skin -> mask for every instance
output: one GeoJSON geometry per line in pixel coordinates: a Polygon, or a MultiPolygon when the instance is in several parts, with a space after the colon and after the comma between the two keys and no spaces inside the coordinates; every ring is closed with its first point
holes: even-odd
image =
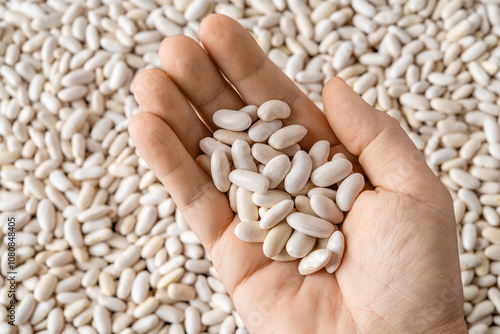
{"type": "Polygon", "coordinates": [[[183,36],[171,36],[164,40],[158,53],[164,71],[155,69],[143,71],[135,80],[134,94],[144,112],[136,114],[129,125],[129,131],[139,152],[171,195],[187,222],[209,252],[215,267],[233,299],[238,312],[251,333],[467,333],[462,309],[463,301],[453,208],[450,194],[429,169],[419,151],[394,119],[368,105],[339,78],[331,79],[323,89],[323,99],[326,116],[265,56],[251,35],[235,21],[222,15],[211,15],[200,24],[199,34],[204,50],[193,39],[183,36]],[[281,99],[290,105],[292,114],[285,124],[301,124],[309,129],[308,136],[300,143],[305,150],[320,139],[330,140],[333,152],[344,152],[350,157],[356,157],[373,187],[360,195],[341,227],[347,241],[343,262],[334,275],[323,270],[311,276],[300,276],[297,268],[298,262],[277,262],[267,259],[262,252],[262,244],[245,243],[236,238],[233,231],[239,220],[230,209],[226,195],[217,191],[211,180],[195,162],[199,140],[211,134],[215,127],[210,120],[212,113],[221,108],[238,109],[247,104],[259,105],[270,99],[281,99]]]}

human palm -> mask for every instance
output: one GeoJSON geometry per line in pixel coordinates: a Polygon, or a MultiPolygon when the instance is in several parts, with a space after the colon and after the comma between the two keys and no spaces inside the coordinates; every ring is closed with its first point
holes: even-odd
{"type": "Polygon", "coordinates": [[[165,71],[149,70],[142,72],[135,80],[134,93],[143,111],[134,116],[128,129],[140,153],[170,193],[187,222],[210,253],[216,270],[233,298],[237,310],[251,333],[466,333],[462,312],[462,295],[454,219],[450,195],[428,168],[420,153],[395,120],[369,106],[340,79],[331,79],[322,91],[326,116],[264,55],[255,41],[238,23],[222,15],[213,15],[201,22],[199,34],[205,51],[195,42],[186,36],[171,36],[162,43],[159,53],[161,63],[165,71]],[[330,140],[333,152],[341,152],[358,161],[373,187],[360,195],[341,227],[347,239],[343,262],[334,275],[322,271],[306,277],[298,273],[297,262],[276,262],[264,257],[261,244],[244,243],[235,237],[233,230],[239,220],[230,209],[226,196],[217,191],[211,180],[193,160],[199,154],[198,141],[212,134],[205,124],[214,129],[211,116],[218,108],[238,109],[247,104],[260,104],[271,99],[283,100],[292,107],[292,115],[285,123],[304,125],[310,131],[300,145],[308,150],[314,142],[323,139],[330,140]]]}

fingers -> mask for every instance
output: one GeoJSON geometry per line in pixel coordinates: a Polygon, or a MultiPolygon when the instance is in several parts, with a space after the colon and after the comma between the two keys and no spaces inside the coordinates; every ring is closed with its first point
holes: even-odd
{"type": "Polygon", "coordinates": [[[211,180],[194,161],[170,127],[154,113],[142,112],[134,115],[129,125],[129,131],[137,149],[142,157],[171,195],[177,206],[195,234],[210,253],[217,271],[229,289],[233,289],[248,277],[271,261],[265,257],[262,251],[262,244],[254,244],[243,242],[234,235],[234,228],[238,222],[230,208],[226,195],[218,191],[211,180]]]}
{"type": "Polygon", "coordinates": [[[310,148],[316,141],[324,139],[328,140],[334,145],[339,142],[325,120],[325,116],[316,106],[283,72],[268,59],[254,39],[239,23],[224,15],[213,15],[206,18],[200,25],[199,32],[200,40],[210,56],[228,79],[236,88],[247,103],[259,105],[268,100],[279,99],[289,104],[292,110],[291,117],[284,122],[288,124],[300,124],[308,128],[308,134],[301,144],[306,149],[310,148]]]}
{"type": "MultiPolygon", "coordinates": [[[[198,143],[203,138],[207,136],[212,136],[210,132],[196,114],[182,93],[175,84],[163,71],[156,69],[151,69],[140,72],[134,82],[134,95],[138,103],[143,110],[150,112],[154,114],[170,125],[175,134],[181,141],[191,156],[195,158],[199,151],[198,143]]],[[[142,131],[146,132],[148,128],[143,128],[142,131]]]]}
{"type": "Polygon", "coordinates": [[[182,92],[198,111],[206,122],[212,129],[216,128],[212,121],[212,116],[214,112],[220,109],[230,109],[237,110],[245,106],[244,102],[236,91],[221,74],[213,62],[201,46],[192,39],[186,36],[179,35],[175,35],[165,39],[162,43],[159,50],[159,57],[162,65],[168,76],[172,79],[182,92]]]}
{"type": "Polygon", "coordinates": [[[395,119],[384,113],[371,107],[340,78],[334,78],[327,82],[323,91],[323,100],[327,118],[332,129],[349,152],[359,157],[360,163],[373,186],[395,191],[404,192],[408,194],[415,194],[416,188],[426,188],[427,182],[436,180],[435,176],[427,166],[422,155],[395,119]]]}
{"type": "Polygon", "coordinates": [[[211,245],[232,221],[233,216],[228,204],[226,196],[217,190],[210,179],[194,161],[170,127],[153,113],[142,112],[135,115],[130,122],[129,129],[130,134],[140,154],[171,195],[178,208],[183,211],[184,218],[190,222],[194,222],[192,228],[204,245],[211,245]],[[205,221],[210,223],[199,223],[205,221]]]}

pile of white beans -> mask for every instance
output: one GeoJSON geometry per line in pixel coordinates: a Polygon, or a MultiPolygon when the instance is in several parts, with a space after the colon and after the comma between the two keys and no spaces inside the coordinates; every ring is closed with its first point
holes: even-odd
{"type": "Polygon", "coordinates": [[[134,75],[142,69],[160,66],[157,51],[163,37],[181,33],[196,39],[199,21],[214,11],[233,17],[253,33],[263,50],[322,109],[321,90],[327,80],[338,74],[369,103],[398,120],[454,197],[465,298],[464,311],[471,333],[499,333],[500,319],[500,209],[500,132],[498,120],[500,113],[500,6],[496,1],[448,0],[308,0],[78,0],[8,1],[0,4],[0,231],[0,333],[9,333],[185,333],[242,333],[246,332],[205,251],[176,210],[172,199],[135,151],[126,129],[129,119],[139,109],[130,91],[134,75]],[[9,216],[16,219],[17,300],[16,328],[8,326],[7,237],[9,216]]]}
{"type": "Polygon", "coordinates": [[[291,109],[286,103],[278,100],[270,100],[259,106],[249,105],[239,110],[220,109],[213,114],[213,123],[220,128],[212,136],[200,140],[200,147],[203,152],[197,159],[200,166],[211,175],[217,190],[227,193],[230,205],[241,221],[234,229],[235,235],[243,241],[263,244],[263,255],[277,261],[293,261],[300,258],[299,271],[302,275],[312,274],[324,268],[331,274],[340,266],[344,249],[344,236],[335,224],[342,223],[345,211],[349,211],[365,184],[363,175],[352,172],[353,166],[343,153],[335,154],[329,162],[330,144],[327,140],[316,141],[307,154],[298,143],[307,133],[307,129],[300,125],[283,125],[283,121],[291,115],[291,109]]]}

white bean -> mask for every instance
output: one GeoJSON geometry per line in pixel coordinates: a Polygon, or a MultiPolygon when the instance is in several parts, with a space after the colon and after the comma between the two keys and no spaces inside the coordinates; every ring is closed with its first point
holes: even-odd
{"type": "Polygon", "coordinates": [[[253,203],[252,198],[252,192],[243,188],[238,187],[236,194],[236,202],[237,210],[239,218],[243,221],[254,221],[258,219],[258,207],[253,203]]]}
{"type": "Polygon", "coordinates": [[[310,197],[310,204],[311,208],[315,214],[319,217],[329,221],[335,224],[339,223],[343,220],[344,216],[342,212],[337,205],[339,203],[337,200],[337,204],[330,199],[323,195],[319,194],[316,194],[310,197]]]}
{"type": "Polygon", "coordinates": [[[329,237],[334,230],[334,226],[329,222],[323,219],[302,213],[298,212],[294,212],[287,216],[286,220],[291,227],[298,231],[303,233],[314,237],[321,238],[329,237]]]}
{"type": "Polygon", "coordinates": [[[258,108],[257,113],[258,117],[264,121],[269,122],[278,119],[284,119],[289,117],[291,112],[290,107],[284,102],[277,100],[269,100],[264,103],[258,108]]]}
{"type": "Polygon", "coordinates": [[[236,226],[234,230],[235,235],[240,239],[244,241],[251,242],[263,242],[268,234],[268,230],[261,230],[259,221],[243,221],[236,226]]]}
{"type": "Polygon", "coordinates": [[[229,178],[231,182],[235,184],[239,187],[252,191],[258,194],[265,194],[267,191],[269,186],[269,182],[267,178],[260,174],[246,170],[237,169],[233,171],[229,174],[229,178]]]}
{"type": "Polygon", "coordinates": [[[338,189],[336,196],[336,202],[339,208],[343,211],[349,211],[352,207],[356,198],[362,190],[365,184],[363,175],[358,173],[354,173],[349,176],[343,180],[338,189]]]}
{"type": "Polygon", "coordinates": [[[298,193],[306,184],[311,174],[312,166],[311,158],[306,152],[301,150],[296,153],[291,163],[291,167],[289,172],[285,179],[285,188],[287,192],[292,193],[298,193]]]}
{"type": "Polygon", "coordinates": [[[327,272],[331,273],[335,272],[338,268],[342,259],[345,245],[344,237],[341,231],[335,231],[329,239],[326,247],[332,252],[332,256],[328,263],[326,264],[326,268],[327,272]]]}
{"type": "Polygon", "coordinates": [[[211,173],[214,183],[216,187],[219,191],[224,192],[228,191],[230,186],[229,176],[230,170],[229,162],[226,155],[222,150],[218,149],[212,154],[211,161],[211,173]]]}
{"type": "Polygon", "coordinates": [[[330,260],[332,253],[329,249],[319,249],[312,252],[306,256],[300,261],[299,266],[299,271],[301,275],[307,275],[312,274],[323,268],[330,260]]]}
{"type": "Polygon", "coordinates": [[[278,255],[284,248],[292,232],[290,225],[285,222],[282,222],[271,228],[264,241],[263,246],[263,252],[267,257],[272,258],[278,255]]]}
{"type": "Polygon", "coordinates": [[[314,170],[311,175],[311,180],[316,186],[323,187],[327,187],[332,185],[340,181],[347,176],[351,172],[352,168],[352,164],[348,160],[344,159],[336,159],[322,165],[314,170]]]}
{"type": "Polygon", "coordinates": [[[276,131],[269,137],[268,141],[270,146],[278,150],[286,148],[292,145],[297,143],[304,138],[307,133],[307,129],[300,125],[290,125],[280,129],[276,131]]]}
{"type": "Polygon", "coordinates": [[[269,181],[269,188],[272,189],[276,188],[285,178],[285,177],[289,172],[292,166],[292,165],[288,157],[284,155],[278,155],[269,161],[264,168],[262,173],[269,181]]]}
{"type": "Polygon", "coordinates": [[[286,245],[286,249],[287,253],[296,258],[302,258],[308,254],[313,248],[316,241],[316,238],[310,236],[295,230],[290,237],[286,245]]]}
{"type": "Polygon", "coordinates": [[[238,169],[242,169],[247,170],[252,172],[256,172],[257,168],[253,159],[251,152],[250,145],[246,141],[240,140],[236,140],[233,144],[231,148],[231,153],[234,165],[238,169]]]}
{"type": "Polygon", "coordinates": [[[275,205],[264,215],[260,221],[260,227],[263,229],[268,229],[273,227],[286,218],[292,210],[294,206],[294,202],[288,199],[280,202],[275,205]]]}
{"type": "Polygon", "coordinates": [[[221,128],[228,130],[237,131],[242,131],[247,129],[252,124],[252,120],[248,114],[244,112],[224,109],[216,111],[213,115],[213,120],[215,124],[221,128]]]}

